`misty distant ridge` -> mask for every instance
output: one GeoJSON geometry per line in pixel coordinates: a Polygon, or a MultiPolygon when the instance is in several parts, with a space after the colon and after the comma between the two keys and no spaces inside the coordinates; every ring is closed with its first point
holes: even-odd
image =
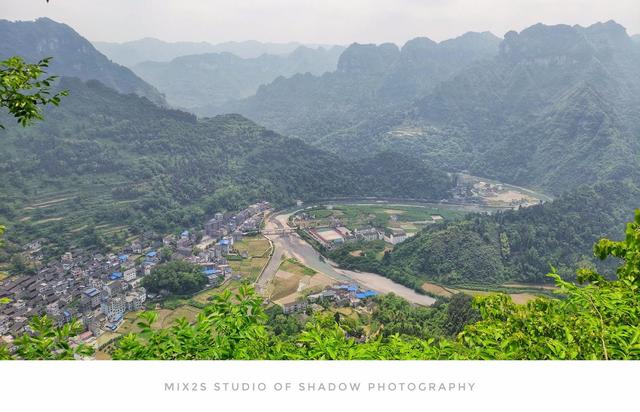
{"type": "Polygon", "coordinates": [[[169,62],[147,61],[131,66],[132,70],[142,78],[162,91],[171,105],[198,113],[200,107],[211,105],[218,106],[233,100],[241,99],[255,94],[259,86],[270,83],[279,77],[289,77],[299,73],[309,73],[317,75],[336,70],[338,59],[345,48],[338,46],[327,48],[322,47],[315,49],[300,45],[292,53],[284,55],[263,54],[253,58],[242,58],[230,52],[194,54],[177,57],[169,62]]]}
{"type": "Polygon", "coordinates": [[[230,53],[242,58],[256,58],[266,54],[280,56],[288,55],[301,47],[316,49],[322,48],[331,49],[335,45],[306,44],[295,42],[280,43],[262,42],[254,40],[240,41],[231,41],[214,44],[207,42],[168,42],[154,38],[147,37],[142,39],[120,43],[114,42],[102,42],[98,41],[92,42],[96,48],[115,62],[129,67],[147,61],[168,62],[176,58],[188,55],[218,53],[230,53]]]}

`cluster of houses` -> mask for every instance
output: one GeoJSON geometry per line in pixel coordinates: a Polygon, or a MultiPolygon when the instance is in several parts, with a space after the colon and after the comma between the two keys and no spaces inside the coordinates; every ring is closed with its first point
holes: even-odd
{"type": "Polygon", "coordinates": [[[134,242],[117,254],[83,253],[79,251],[65,253],[60,260],[49,264],[39,269],[35,275],[17,275],[0,282],[0,297],[8,299],[8,303],[0,306],[0,336],[4,336],[5,341],[30,330],[28,324],[31,318],[45,314],[60,327],[74,319],[82,323],[87,331],[92,332],[87,337],[97,337],[106,330],[114,330],[127,312],[142,309],[147,298],[146,290],[141,285],[141,278],[160,262],[157,253],[149,252],[140,259],[143,248],[141,242],[134,242]]]}
{"type": "Polygon", "coordinates": [[[342,307],[358,307],[371,302],[371,298],[377,296],[378,292],[371,290],[363,290],[358,284],[338,284],[336,285],[328,286],[323,290],[317,293],[311,294],[304,298],[289,302],[285,302],[281,305],[284,314],[289,314],[303,312],[309,307],[323,303],[328,303],[333,306],[342,307]]]}
{"type": "MultiPolygon", "coordinates": [[[[163,251],[172,250],[172,258],[185,260],[201,266],[203,275],[207,277],[210,285],[216,285],[230,277],[232,272],[225,257],[233,248],[233,243],[241,239],[243,234],[258,230],[265,212],[269,207],[268,202],[261,202],[234,214],[224,215],[218,212],[205,226],[205,234],[197,244],[199,236],[184,230],[179,236],[170,235],[158,240],[148,240],[144,237],[123,248],[119,253],[104,254],[83,252],[79,250],[65,253],[60,260],[40,268],[35,275],[15,275],[0,282],[0,299],[7,298],[8,303],[0,305],[0,338],[9,343],[18,335],[30,331],[28,324],[32,317],[47,314],[59,327],[75,319],[82,323],[87,331],[77,338],[91,340],[107,331],[115,331],[122,322],[126,313],[144,308],[146,300],[158,297],[153,294],[148,294],[141,282],[161,260],[163,251]]],[[[37,256],[42,242],[33,242],[25,247],[28,256],[37,256]]]]}

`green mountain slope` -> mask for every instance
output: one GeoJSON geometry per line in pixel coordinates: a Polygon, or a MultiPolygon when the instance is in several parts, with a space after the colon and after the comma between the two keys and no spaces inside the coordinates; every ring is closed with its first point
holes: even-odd
{"type": "Polygon", "coordinates": [[[163,97],[155,88],[146,83],[127,68],[114,63],[95,49],[91,43],[68,26],[46,18],[41,18],[34,21],[23,21],[13,22],[0,19],[0,60],[15,55],[20,55],[30,62],[34,62],[46,57],[54,57],[49,68],[49,73],[53,75],[75,77],[85,80],[96,79],[108,86],[123,93],[133,93],[147,98],[157,104],[165,104],[163,97]]]}
{"type": "Polygon", "coordinates": [[[392,112],[320,139],[317,144],[333,151],[355,155],[366,155],[392,147],[397,151],[419,154],[434,164],[450,170],[469,170],[473,173],[518,184],[539,186],[556,193],[601,180],[639,177],[638,161],[640,126],[640,50],[628,37],[623,27],[611,21],[586,27],[561,25],[555,26],[535,25],[519,33],[509,32],[500,46],[500,54],[494,58],[474,64],[451,79],[441,82],[429,93],[414,102],[411,109],[401,113],[392,112]]]}
{"type": "Polygon", "coordinates": [[[625,222],[640,203],[640,189],[632,183],[607,182],[591,187],[583,187],[566,193],[554,201],[518,210],[501,212],[492,215],[472,213],[462,220],[429,226],[396,246],[381,258],[372,253],[355,256],[350,252],[363,248],[359,243],[348,244],[329,252],[328,256],[344,268],[378,273],[419,290],[425,281],[456,287],[489,288],[503,287],[504,283],[531,284],[553,283],[547,276],[553,265],[565,278],[574,279],[577,268],[590,267],[610,273],[617,262],[597,260],[593,254],[593,243],[604,237],[618,238],[625,222]]]}
{"type": "Polygon", "coordinates": [[[428,228],[397,246],[387,259],[388,268],[404,270],[419,278],[451,285],[459,284],[488,285],[511,281],[532,283],[551,282],[546,276],[552,264],[562,275],[570,278],[579,265],[604,265],[593,257],[592,245],[602,237],[618,237],[624,223],[632,214],[633,209],[640,204],[640,190],[634,185],[610,182],[590,188],[581,188],[566,194],[552,202],[515,211],[510,211],[491,215],[473,215],[461,221],[428,228]]]}
{"type": "Polygon", "coordinates": [[[259,89],[255,96],[223,106],[222,110],[229,112],[238,112],[272,129],[313,142],[324,136],[359,124],[366,119],[375,118],[381,114],[404,108],[413,100],[473,62],[496,55],[499,39],[489,33],[468,33],[461,37],[440,43],[436,43],[426,38],[418,38],[406,43],[401,50],[394,44],[371,45],[353,44],[341,54],[336,72],[316,76],[300,74],[288,79],[279,79],[259,89]]]}
{"type": "Polygon", "coordinates": [[[95,229],[102,235],[126,231],[130,234],[153,230],[160,233],[182,227],[200,224],[206,216],[218,210],[233,210],[263,198],[281,206],[297,200],[341,196],[388,196],[438,199],[445,196],[452,183],[445,173],[429,168],[421,160],[385,153],[370,159],[353,162],[267,130],[238,115],[227,115],[199,121],[191,114],[162,108],[134,95],[120,94],[96,81],[85,82],[65,78],[60,86],[69,89],[71,94],[58,107],[45,110],[46,121],[25,129],[16,126],[1,132],[3,143],[0,149],[2,180],[0,189],[3,221],[10,224],[9,236],[16,240],[43,236],[90,243],[95,229]]]}

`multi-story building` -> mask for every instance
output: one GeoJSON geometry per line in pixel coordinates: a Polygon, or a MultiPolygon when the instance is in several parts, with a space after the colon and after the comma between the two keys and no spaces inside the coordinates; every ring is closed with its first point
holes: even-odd
{"type": "Polygon", "coordinates": [[[100,306],[100,292],[96,288],[92,287],[87,289],[82,292],[81,297],[81,307],[88,309],[94,309],[100,306]]]}
{"type": "Polygon", "coordinates": [[[130,282],[136,279],[136,270],[135,268],[131,268],[129,269],[128,269],[123,272],[123,279],[128,282],[130,282]]]}
{"type": "Polygon", "coordinates": [[[407,239],[407,235],[405,231],[401,229],[395,228],[388,228],[386,231],[384,238],[385,241],[394,245],[395,245],[402,242],[407,239]]]}
{"type": "Polygon", "coordinates": [[[374,228],[365,228],[363,229],[356,229],[355,232],[356,238],[359,240],[369,241],[373,241],[381,239],[382,237],[378,230],[374,228]]]}
{"type": "Polygon", "coordinates": [[[208,221],[205,225],[205,234],[208,236],[215,238],[218,234],[222,228],[223,224],[223,219],[219,219],[214,217],[214,218],[208,221]]]}
{"type": "Polygon", "coordinates": [[[126,302],[123,296],[115,296],[107,299],[103,299],[101,303],[101,312],[107,316],[108,320],[113,321],[121,318],[127,311],[126,302]]]}
{"type": "Polygon", "coordinates": [[[144,308],[144,304],[146,300],[146,290],[143,288],[139,288],[134,291],[127,294],[125,298],[126,306],[126,311],[133,311],[140,310],[144,308]]]}

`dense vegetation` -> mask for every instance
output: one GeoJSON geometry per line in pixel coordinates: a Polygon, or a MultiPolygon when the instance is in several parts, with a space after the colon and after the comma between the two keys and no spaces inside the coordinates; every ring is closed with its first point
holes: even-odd
{"type": "MultiPolygon", "coordinates": [[[[562,299],[539,298],[525,305],[516,305],[505,295],[494,295],[474,300],[481,319],[473,323],[477,316],[464,301],[457,303],[461,310],[451,309],[447,315],[452,322],[451,331],[456,332],[456,322],[465,324],[464,328],[455,338],[416,337],[436,333],[429,327],[433,313],[427,314],[422,308],[409,313],[408,322],[403,323],[393,312],[401,304],[392,297],[383,301],[376,316],[380,322],[389,318],[396,333],[368,335],[361,344],[341,326],[340,318],[333,316],[315,316],[295,335],[283,338],[271,330],[260,298],[244,285],[234,297],[229,291],[216,296],[192,325],[183,318],[167,329],[152,329],[157,314],[149,311],[142,316],[142,333],[127,335],[119,341],[113,355],[117,359],[606,359],[640,359],[640,210],[634,222],[627,225],[625,241],[601,240],[593,250],[601,260],[609,256],[621,259],[622,263],[616,270],[616,280],[608,281],[605,276],[588,269],[578,270],[577,279],[587,285],[581,286],[564,281],[556,274],[552,273],[562,299]]],[[[73,348],[60,351],[65,334],[54,333],[51,324],[21,338],[18,343],[17,357],[33,359],[70,358],[75,354],[73,348]]],[[[0,357],[12,358],[5,348],[0,350],[0,357]]]]}
{"type": "Polygon", "coordinates": [[[549,280],[546,276],[552,263],[563,277],[570,278],[577,267],[582,266],[609,268],[616,262],[598,262],[590,252],[591,245],[604,236],[614,236],[622,227],[621,223],[627,218],[627,211],[633,209],[640,201],[640,191],[634,184],[612,182],[574,190],[551,202],[518,210],[499,212],[492,215],[473,214],[464,219],[428,227],[395,247],[392,251],[379,260],[379,253],[383,247],[374,243],[370,246],[359,244],[349,244],[329,252],[328,256],[345,268],[380,273],[410,287],[419,288],[425,280],[448,285],[472,285],[476,286],[499,285],[506,282],[542,283],[549,280]],[[353,256],[350,252],[354,250],[364,250],[362,256],[353,256]]]}
{"type": "Polygon", "coordinates": [[[432,169],[419,160],[384,152],[372,158],[350,162],[296,140],[277,135],[237,115],[228,115],[199,121],[188,113],[161,108],[142,98],[120,94],[95,81],[85,82],[64,78],[59,86],[70,91],[62,106],[46,111],[47,122],[25,129],[14,127],[2,132],[3,145],[0,149],[3,179],[0,185],[2,200],[1,216],[12,223],[9,239],[22,245],[26,239],[44,237],[55,241],[60,252],[72,242],[85,247],[106,244],[118,244],[131,235],[151,231],[160,234],[201,224],[207,216],[221,210],[238,210],[254,201],[267,200],[277,205],[291,204],[295,199],[308,200],[340,196],[385,196],[441,199],[453,183],[445,173],[432,169]]]}
{"type": "Polygon", "coordinates": [[[156,266],[151,270],[151,273],[143,278],[143,285],[149,292],[158,293],[165,291],[174,295],[187,295],[202,290],[207,283],[207,278],[202,272],[202,267],[182,260],[176,260],[156,266]]]}
{"type": "Polygon", "coordinates": [[[399,52],[391,46],[352,46],[342,54],[337,72],[318,77],[301,75],[279,80],[259,90],[257,95],[228,108],[279,131],[298,136],[323,148],[345,155],[360,157],[387,150],[416,154],[430,163],[450,171],[468,170],[476,174],[515,184],[541,187],[555,194],[584,184],[628,178],[638,179],[640,172],[635,154],[640,148],[637,137],[640,132],[640,78],[636,68],[640,66],[640,50],[619,24],[608,22],[587,27],[560,25],[555,26],[535,25],[519,33],[509,32],[500,44],[488,35],[469,35],[437,46],[424,39],[412,40],[399,52]],[[457,53],[451,50],[460,43],[457,53]]]}
{"type": "Polygon", "coordinates": [[[5,20],[0,20],[0,60],[13,56],[21,56],[25,61],[36,62],[49,57],[54,57],[50,69],[50,73],[58,76],[77,77],[84,80],[95,79],[110,87],[123,93],[135,93],[148,99],[158,104],[165,104],[164,99],[157,90],[138,77],[130,70],[112,62],[93,47],[90,42],[81,36],[70,27],[46,18],[41,18],[34,21],[22,21],[12,22],[5,20]]]}
{"type": "MultiPolygon", "coordinates": [[[[380,297],[367,325],[340,315],[314,315],[305,324],[278,313],[267,316],[261,299],[245,286],[234,296],[228,291],[214,297],[193,325],[182,318],[169,329],[154,329],[155,313],[142,314],[141,333],[121,338],[112,356],[117,359],[640,359],[640,211],[626,229],[624,241],[600,240],[594,248],[596,259],[615,258],[600,264],[587,253],[588,246],[602,236],[612,236],[626,213],[640,201],[638,187],[624,179],[637,177],[638,88],[637,73],[638,50],[618,24],[606,23],[587,28],[537,25],[518,34],[508,33],[496,58],[476,64],[452,81],[415,88],[427,93],[408,114],[396,112],[389,94],[389,116],[377,116],[379,131],[388,136],[421,136],[425,129],[443,143],[430,152],[450,166],[470,165],[470,169],[520,182],[533,182],[558,191],[583,183],[613,179],[589,188],[579,188],[543,205],[492,215],[472,215],[460,221],[426,229],[380,258],[383,244],[351,244],[329,253],[332,258],[348,267],[378,272],[417,289],[425,279],[452,284],[498,284],[506,281],[541,282],[550,265],[560,299],[539,298],[525,305],[515,305],[505,294],[471,299],[460,295],[432,308],[414,308],[394,296],[380,297]],[[579,266],[576,285],[561,279],[579,266]],[[385,134],[390,125],[403,126],[404,134],[385,134]],[[348,253],[359,246],[361,257],[348,253]]],[[[11,223],[11,246],[46,234],[59,246],[50,255],[64,250],[71,241],[84,247],[104,245],[105,235],[98,227],[125,228],[125,233],[111,232],[114,241],[125,242],[129,233],[166,232],[182,225],[195,225],[214,211],[236,209],[262,197],[282,205],[299,198],[364,195],[420,197],[442,197],[450,186],[450,179],[416,159],[387,152],[385,145],[359,146],[354,139],[335,145],[332,135],[322,142],[330,147],[357,148],[360,160],[350,161],[266,130],[235,114],[200,121],[185,112],[164,109],[133,95],[121,95],[98,82],[66,79],[60,87],[71,90],[70,104],[46,111],[48,122],[28,130],[13,127],[3,133],[0,214],[11,223]]],[[[390,45],[354,48],[342,58],[337,81],[325,89],[330,94],[347,84],[360,90],[333,107],[347,115],[332,124],[325,123],[326,110],[310,122],[324,135],[332,129],[352,126],[378,111],[384,84],[401,53],[390,45]],[[355,102],[356,112],[344,109],[355,102]],[[352,81],[363,73],[365,81],[352,81]]],[[[49,318],[33,318],[29,332],[16,339],[15,353],[0,345],[0,359],[70,359],[88,354],[90,350],[69,340],[82,329],[75,322],[56,329],[49,318]]],[[[158,266],[144,281],[149,290],[185,294],[201,288],[205,279],[198,267],[180,261],[158,266]]],[[[22,261],[11,261],[21,273],[30,269],[22,261]]],[[[426,146],[403,146],[411,154],[426,146]]],[[[26,118],[40,116],[36,106],[26,118]]]]}
{"type": "MultiPolygon", "coordinates": [[[[240,113],[274,130],[313,142],[326,135],[356,126],[364,120],[374,118],[383,113],[394,112],[406,107],[414,98],[473,62],[497,54],[499,38],[489,33],[468,33],[458,38],[437,43],[427,38],[416,38],[406,43],[400,51],[396,45],[388,43],[377,46],[370,44],[353,44],[344,51],[340,57],[336,71],[319,76],[308,74],[298,74],[289,78],[278,78],[274,82],[259,89],[255,96],[223,106],[223,111],[240,113]]],[[[359,146],[347,148],[350,154],[359,157],[364,153],[372,153],[366,142],[359,146]]]]}
{"type": "Polygon", "coordinates": [[[557,194],[584,184],[628,178],[638,179],[640,169],[635,154],[640,149],[637,137],[640,130],[640,78],[636,69],[640,64],[640,48],[630,40],[623,27],[612,21],[587,27],[559,25],[555,26],[535,25],[518,33],[508,32],[497,56],[471,65],[417,99],[403,113],[391,112],[363,122],[356,127],[333,133],[318,141],[319,146],[341,153],[364,155],[391,147],[399,151],[419,154],[433,164],[454,171],[462,170],[512,183],[540,187],[557,194]]]}

